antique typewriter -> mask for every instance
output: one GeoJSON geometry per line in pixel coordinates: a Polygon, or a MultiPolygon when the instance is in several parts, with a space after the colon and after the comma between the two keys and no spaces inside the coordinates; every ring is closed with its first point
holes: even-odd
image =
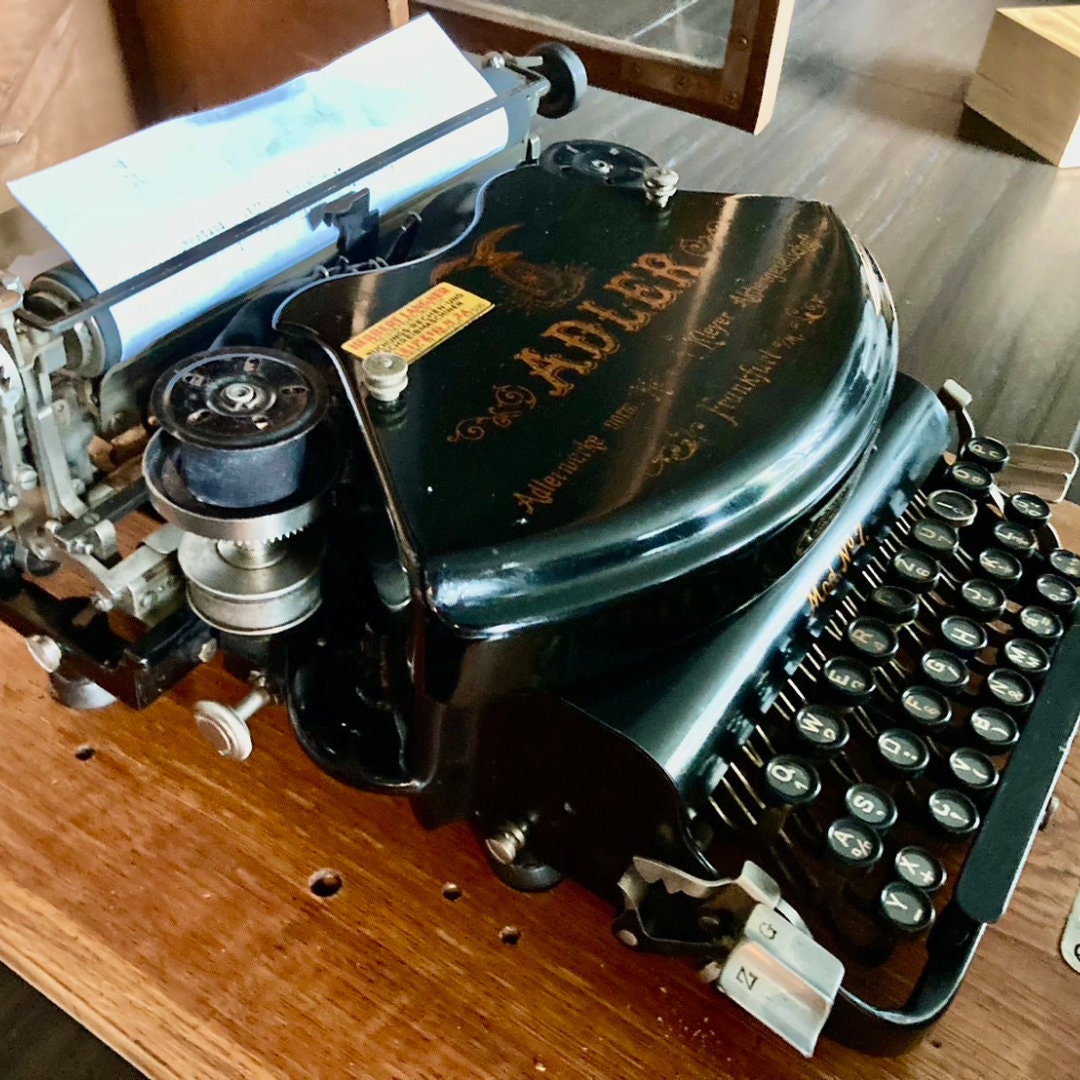
{"type": "MultiPolygon", "coordinates": [[[[90,708],[117,698],[142,709],[219,650],[251,688],[239,703],[200,702],[195,720],[222,755],[242,760],[253,751],[249,720],[267,702],[282,701],[304,751],[342,782],[410,799],[424,826],[472,819],[497,874],[516,889],[543,890],[569,875],[617,904],[614,934],[625,946],[687,958],[711,982],[807,1055],[822,1032],[871,1052],[897,1053],[924,1033],[953,1000],[985,928],[1002,916],[1049,801],[1080,714],[1079,557],[1059,545],[1046,500],[1001,486],[1010,448],[973,430],[958,387],[938,395],[897,372],[898,329],[888,289],[872,258],[827,206],[795,199],[679,190],[677,176],[634,149],[611,143],[531,144],[526,161],[479,184],[455,184],[395,224],[351,214],[339,250],[301,279],[281,281],[122,366],[110,352],[109,306],[122,292],[95,297],[69,266],[2,294],[0,614],[23,634],[64,702],[90,708]]],[[[535,107],[559,80],[522,65],[535,107]]]]}

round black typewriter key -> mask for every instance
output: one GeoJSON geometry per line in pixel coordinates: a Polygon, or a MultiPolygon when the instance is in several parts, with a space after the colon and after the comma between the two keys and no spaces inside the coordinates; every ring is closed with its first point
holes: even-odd
{"type": "Polygon", "coordinates": [[[822,705],[812,704],[799,709],[793,720],[793,729],[801,746],[806,752],[822,756],[828,756],[840,752],[848,743],[850,734],[846,721],[834,710],[822,705]]]}
{"type": "Polygon", "coordinates": [[[890,625],[899,626],[912,622],[917,618],[919,611],[919,602],[917,596],[908,589],[898,586],[883,585],[874,589],[867,600],[875,615],[890,625]]]}
{"type": "Polygon", "coordinates": [[[933,792],[927,801],[927,805],[932,823],[943,833],[954,838],[966,837],[978,829],[980,822],[979,812],[970,798],[962,793],[951,789],[943,788],[933,792]]]}
{"type": "Polygon", "coordinates": [[[1008,464],[1010,455],[1007,446],[998,440],[991,438],[978,436],[969,440],[962,448],[959,455],[963,460],[979,464],[992,473],[998,472],[1008,464]]]}
{"type": "Polygon", "coordinates": [[[983,795],[993,789],[999,780],[996,768],[987,756],[979,750],[964,747],[953,751],[948,760],[948,767],[953,780],[965,790],[978,795],[983,795]]]}
{"type": "Polygon", "coordinates": [[[845,795],[845,806],[850,816],[880,832],[888,831],[897,820],[897,809],[892,799],[886,792],[872,784],[858,783],[849,788],[845,795]]]}
{"type": "Polygon", "coordinates": [[[1038,575],[1034,585],[1039,603],[1066,618],[1070,617],[1078,603],[1078,596],[1076,587],[1064,577],[1054,572],[1038,575]]]}
{"type": "Polygon", "coordinates": [[[978,507],[974,500],[961,492],[948,489],[941,489],[930,494],[927,499],[927,509],[937,517],[959,528],[966,527],[975,521],[978,511],[978,507]]]}
{"type": "Polygon", "coordinates": [[[1022,672],[1030,679],[1037,680],[1042,678],[1050,669],[1050,658],[1045,649],[1037,643],[1023,638],[1012,638],[1006,642],[1003,648],[1003,654],[1007,662],[1022,672]]]}
{"type": "Polygon", "coordinates": [[[1019,737],[1019,730],[1015,721],[1003,710],[987,706],[982,706],[972,711],[967,724],[968,732],[991,753],[1000,753],[1015,745],[1019,737]]]}
{"type": "Polygon", "coordinates": [[[995,706],[1018,711],[1026,710],[1034,699],[1034,691],[1029,681],[1022,674],[1006,668],[995,668],[986,677],[984,684],[985,693],[995,706]]]}
{"type": "Polygon", "coordinates": [[[1075,586],[1080,586],[1080,555],[1065,549],[1059,548],[1051,551],[1048,556],[1048,562],[1053,571],[1069,581],[1075,586]]]}
{"type": "Polygon", "coordinates": [[[1005,513],[1007,518],[1029,527],[1036,528],[1048,522],[1051,516],[1051,509],[1048,503],[1040,497],[1030,492],[1021,492],[1010,496],[1005,505],[1005,513]]]}
{"type": "Polygon", "coordinates": [[[917,935],[928,929],[934,921],[935,910],[931,901],[925,892],[905,880],[889,882],[882,889],[878,898],[878,913],[889,929],[903,935],[917,935]]]}
{"type": "Polygon", "coordinates": [[[939,557],[945,557],[953,554],[959,545],[958,536],[954,527],[946,522],[932,518],[924,518],[917,521],[912,527],[910,533],[910,541],[913,546],[939,557]]]}
{"type": "Polygon", "coordinates": [[[875,683],[873,673],[867,665],[858,660],[845,657],[833,657],[826,662],[823,669],[823,686],[833,701],[844,707],[854,707],[867,703],[872,697],[875,690],[875,683]]]}
{"type": "Polygon", "coordinates": [[[959,461],[950,468],[946,474],[947,479],[953,487],[977,501],[986,498],[993,488],[993,474],[981,464],[964,461],[959,461]]]}
{"type": "Polygon", "coordinates": [[[993,527],[992,534],[995,544],[1002,549],[1021,559],[1026,559],[1036,552],[1038,547],[1037,539],[1033,531],[1024,525],[1008,520],[999,520],[993,527]]]}
{"type": "Polygon", "coordinates": [[[935,892],[943,886],[947,878],[944,866],[933,854],[923,848],[916,846],[905,846],[898,851],[894,861],[894,868],[898,876],[903,880],[927,893],[935,892]]]}
{"type": "Polygon", "coordinates": [[[983,621],[992,621],[1001,615],[1005,608],[1006,598],[1001,589],[993,583],[980,579],[973,579],[963,583],[960,588],[960,603],[969,614],[983,621]]]}
{"type": "Polygon", "coordinates": [[[923,686],[910,686],[902,692],[899,702],[901,710],[906,720],[922,730],[928,732],[938,731],[948,726],[951,720],[951,708],[946,698],[939,691],[923,686]]]}
{"type": "Polygon", "coordinates": [[[878,862],[883,852],[882,840],[874,829],[853,818],[845,817],[834,821],[829,827],[826,834],[826,846],[829,853],[834,859],[843,865],[854,868],[868,870],[878,862]]]}
{"type": "Polygon", "coordinates": [[[1064,631],[1063,623],[1056,614],[1038,606],[1027,606],[1020,611],[1019,618],[1021,625],[1026,632],[1046,645],[1051,646],[1057,642],[1062,636],[1064,631]]]}
{"type": "Polygon", "coordinates": [[[790,755],[780,755],[771,759],[765,767],[765,777],[767,788],[767,798],[773,805],[794,807],[807,805],[815,800],[820,793],[821,785],[817,772],[810,764],[790,755]]]}
{"type": "Polygon", "coordinates": [[[899,642],[892,628],[882,620],[871,617],[863,616],[855,619],[846,627],[845,634],[848,643],[857,657],[872,665],[886,663],[895,657],[899,649],[899,642]]]}
{"type": "Polygon", "coordinates": [[[941,636],[951,651],[962,657],[973,657],[989,645],[989,638],[982,624],[966,616],[960,615],[950,615],[943,619],[940,626],[941,636]]]}
{"type": "Polygon", "coordinates": [[[940,577],[940,569],[935,559],[924,553],[905,548],[899,551],[890,562],[890,570],[893,577],[900,585],[915,592],[927,592],[936,587],[940,577]]]}
{"type": "Polygon", "coordinates": [[[942,649],[932,649],[925,652],[920,660],[920,668],[923,675],[932,686],[941,692],[950,695],[959,694],[968,684],[970,675],[966,665],[962,659],[950,651],[942,649]]]}
{"type": "Polygon", "coordinates": [[[977,559],[979,567],[984,575],[1004,588],[1019,582],[1022,576],[1023,568],[1019,559],[1015,556],[998,548],[987,548],[979,553],[977,559]]]}
{"type": "Polygon", "coordinates": [[[877,739],[878,752],[887,770],[905,779],[915,779],[922,775],[930,761],[930,753],[925,741],[916,733],[900,728],[892,728],[881,732],[877,739]]]}

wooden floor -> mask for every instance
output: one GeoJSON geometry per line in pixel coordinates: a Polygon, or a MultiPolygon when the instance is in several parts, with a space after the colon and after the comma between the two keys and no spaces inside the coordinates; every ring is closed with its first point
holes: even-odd
{"type": "MultiPolygon", "coordinates": [[[[1039,161],[963,108],[962,97],[991,18],[995,0],[799,0],[774,122],[757,138],[663,109],[597,92],[577,114],[546,128],[544,139],[602,137],[634,145],[680,170],[685,186],[722,190],[786,193],[833,203],[880,261],[898,305],[903,336],[902,367],[932,385],[955,376],[976,394],[975,415],[989,433],[1008,439],[1075,446],[1079,435],[1080,365],[1072,360],[1080,329],[1076,288],[1080,266],[1080,170],[1061,172],[1039,161]]],[[[122,1080],[140,1075],[8,973],[0,968],[0,1076],[7,1080],[122,1080]]]]}

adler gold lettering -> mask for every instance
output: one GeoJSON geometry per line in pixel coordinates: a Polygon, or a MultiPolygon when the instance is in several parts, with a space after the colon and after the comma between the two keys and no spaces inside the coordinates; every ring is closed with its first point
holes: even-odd
{"type": "Polygon", "coordinates": [[[685,288],[691,285],[701,274],[703,268],[693,267],[675,263],[667,254],[645,254],[637,259],[634,266],[653,276],[669,282],[681,288],[685,288]]]}
{"type": "Polygon", "coordinates": [[[555,339],[571,349],[576,349],[585,353],[594,360],[600,360],[618,351],[619,347],[618,341],[598,323],[575,320],[564,320],[554,324],[542,333],[542,337],[555,339]]]}
{"type": "Polygon", "coordinates": [[[639,331],[651,321],[651,317],[647,312],[636,310],[629,316],[613,309],[602,307],[590,301],[585,301],[578,305],[578,310],[586,314],[590,314],[604,321],[612,323],[629,332],[639,331]]]}
{"type": "Polygon", "coordinates": [[[656,311],[661,311],[668,307],[679,295],[676,291],[647,283],[642,281],[628,271],[615,276],[603,288],[626,298],[640,303],[656,311]]]}
{"type": "Polygon", "coordinates": [[[587,375],[594,371],[598,365],[594,360],[575,361],[557,354],[542,354],[531,348],[526,348],[515,354],[514,359],[521,361],[529,368],[531,374],[546,381],[550,387],[549,396],[566,397],[574,388],[575,384],[562,377],[565,372],[573,372],[580,375],[587,375]]]}

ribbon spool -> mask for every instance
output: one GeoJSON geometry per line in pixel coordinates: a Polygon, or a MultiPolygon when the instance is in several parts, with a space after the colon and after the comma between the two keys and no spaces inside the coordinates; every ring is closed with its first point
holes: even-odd
{"type": "Polygon", "coordinates": [[[264,348],[233,347],[210,350],[186,358],[164,373],[154,387],[150,405],[162,429],[179,444],[178,467],[185,486],[194,498],[213,507],[242,508],[274,504],[295,495],[302,483],[309,435],[325,413],[328,395],[324,380],[312,365],[286,353],[264,348]]]}

